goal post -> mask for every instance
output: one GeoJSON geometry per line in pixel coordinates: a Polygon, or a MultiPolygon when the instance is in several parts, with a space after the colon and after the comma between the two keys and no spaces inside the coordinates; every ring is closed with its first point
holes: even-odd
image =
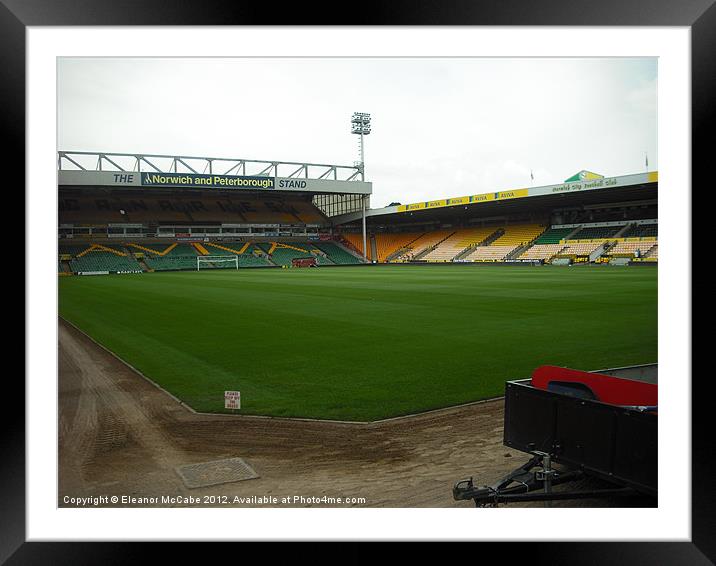
{"type": "Polygon", "coordinates": [[[227,264],[233,264],[238,271],[239,267],[239,260],[237,255],[224,255],[214,256],[207,255],[203,256],[197,256],[197,261],[196,268],[198,272],[202,269],[214,269],[223,267],[227,264]]]}

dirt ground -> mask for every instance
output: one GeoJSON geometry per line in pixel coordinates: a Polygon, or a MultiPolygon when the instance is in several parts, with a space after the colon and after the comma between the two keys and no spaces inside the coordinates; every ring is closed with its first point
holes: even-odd
{"type": "MultiPolygon", "coordinates": [[[[473,475],[478,485],[491,483],[528,460],[527,455],[502,445],[503,399],[371,424],[348,424],[241,416],[199,415],[187,409],[64,321],[59,320],[59,507],[85,506],[71,498],[100,498],[98,506],[117,507],[172,506],[311,507],[474,507],[473,502],[454,501],[451,488],[456,481],[473,475]],[[260,478],[202,488],[186,488],[175,467],[233,457],[243,458],[258,474],[260,478]],[[122,501],[122,496],[153,499],[122,501]],[[179,498],[163,503],[161,497],[179,498]],[[322,497],[335,498],[329,502],[319,501],[322,497]],[[198,497],[199,503],[184,500],[198,497]],[[358,501],[344,502],[347,497],[358,501]]],[[[587,500],[554,504],[565,506],[627,506],[624,500],[616,502],[587,500]]]]}

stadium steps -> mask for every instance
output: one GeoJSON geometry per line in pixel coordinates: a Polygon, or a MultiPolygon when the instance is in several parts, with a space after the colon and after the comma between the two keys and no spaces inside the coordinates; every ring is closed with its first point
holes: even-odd
{"type": "Polygon", "coordinates": [[[568,240],[577,233],[583,228],[583,225],[579,225],[570,232],[563,236],[562,240],[568,240]]]}
{"type": "Polygon", "coordinates": [[[144,260],[144,254],[142,253],[139,254],[135,251],[127,247],[129,257],[134,259],[139,265],[144,272],[153,272],[154,270],[150,268],[144,260]]]}
{"type": "Polygon", "coordinates": [[[297,245],[274,242],[257,243],[257,247],[268,254],[271,262],[275,265],[282,265],[291,266],[292,260],[297,257],[316,257],[306,247],[302,248],[297,245]],[[298,256],[295,253],[298,252],[298,256]]]}
{"type": "Polygon", "coordinates": [[[219,244],[212,242],[207,242],[207,246],[209,246],[232,254],[239,255],[245,254],[247,249],[250,245],[250,242],[244,243],[242,247],[238,250],[219,244]]]}
{"type": "MultiPolygon", "coordinates": [[[[363,249],[362,234],[352,233],[346,233],[341,235],[341,243],[343,247],[351,251],[354,256],[363,259],[363,249]]],[[[367,259],[371,259],[370,248],[367,251],[367,259]]]]}
{"type": "Polygon", "coordinates": [[[314,254],[319,264],[323,263],[327,265],[336,265],[338,264],[323,251],[316,247],[315,246],[316,253],[314,254]],[[319,259],[320,257],[320,261],[318,261],[319,259]]]}
{"type": "Polygon", "coordinates": [[[589,258],[589,262],[592,263],[594,262],[604,254],[608,253],[608,250],[615,246],[617,242],[615,241],[608,241],[605,246],[598,246],[595,250],[590,253],[589,258]]]}
{"type": "MultiPolygon", "coordinates": [[[[554,251],[549,251],[545,254],[540,257],[533,257],[533,259],[542,259],[545,263],[549,263],[553,257],[560,254],[564,251],[567,246],[566,244],[563,244],[558,247],[555,247],[554,251]]],[[[532,242],[532,244],[521,252],[520,256],[515,257],[520,257],[528,253],[534,246],[539,245],[535,242],[532,242]]],[[[555,246],[559,246],[556,243],[555,246]]],[[[522,259],[527,259],[526,257],[522,259]]]]}
{"type": "Polygon", "coordinates": [[[496,240],[506,233],[504,228],[498,228],[489,236],[482,242],[478,245],[484,246],[488,246],[492,244],[496,240]]]}
{"type": "MultiPolygon", "coordinates": [[[[260,256],[270,265],[280,267],[281,264],[276,262],[272,259],[271,255],[265,252],[264,251],[264,255],[260,256]]],[[[260,250],[263,251],[265,250],[260,250]]]]}
{"type": "MultiPolygon", "coordinates": [[[[341,251],[346,253],[353,257],[357,260],[359,260],[354,263],[363,263],[366,261],[363,257],[362,253],[347,240],[343,239],[340,241],[333,241],[329,243],[338,247],[341,251]]],[[[331,254],[329,252],[325,252],[330,256],[331,254]]],[[[336,261],[336,263],[344,263],[342,262],[336,261]]]]}
{"type": "MultiPolygon", "coordinates": [[[[154,249],[137,244],[130,244],[128,245],[146,252],[144,256],[145,261],[149,268],[158,271],[195,270],[197,263],[196,258],[201,255],[195,247],[189,244],[175,242],[162,250],[154,249]]],[[[164,244],[157,244],[160,247],[164,244]]]]}
{"type": "Polygon", "coordinates": [[[93,246],[95,249],[111,253],[121,257],[126,257],[130,254],[110,247],[95,243],[93,246]]]}
{"type": "Polygon", "coordinates": [[[76,258],[80,258],[84,256],[90,252],[93,248],[94,247],[90,245],[90,246],[75,255],[76,258]]]}
{"type": "Polygon", "coordinates": [[[619,230],[613,237],[615,238],[619,238],[623,237],[623,234],[636,225],[635,223],[628,223],[619,230]]]}
{"type": "Polygon", "coordinates": [[[644,258],[654,258],[654,257],[658,258],[658,242],[655,242],[653,246],[644,254],[644,258]]]}
{"type": "Polygon", "coordinates": [[[454,261],[462,259],[474,251],[475,248],[479,246],[486,246],[497,239],[504,233],[504,229],[500,228],[493,232],[483,240],[475,244],[469,246],[464,249],[453,258],[453,262],[454,261]]]}
{"type": "Polygon", "coordinates": [[[505,258],[507,260],[518,258],[521,254],[528,250],[541,236],[545,234],[548,229],[549,228],[545,226],[541,233],[528,242],[523,245],[518,247],[514,251],[509,253],[505,258]]]}
{"type": "MultiPolygon", "coordinates": [[[[293,245],[281,243],[272,243],[278,248],[286,248],[305,253],[309,253],[311,252],[307,249],[301,248],[293,245]]],[[[273,251],[277,248],[272,248],[273,251]]]]}
{"type": "Polygon", "coordinates": [[[375,234],[370,234],[369,239],[370,237],[370,247],[372,256],[371,257],[378,261],[379,255],[378,257],[376,238],[375,239],[375,234]]]}
{"type": "Polygon", "coordinates": [[[127,257],[128,253],[109,247],[100,244],[94,243],[89,246],[81,252],[76,255],[76,258],[81,258],[94,251],[99,251],[111,253],[121,257],[127,257]]]}
{"type": "Polygon", "coordinates": [[[85,256],[87,254],[96,249],[94,244],[90,244],[87,248],[80,252],[75,255],[76,258],[81,258],[85,256]]]}
{"type": "Polygon", "coordinates": [[[209,251],[200,243],[196,242],[195,242],[191,244],[193,245],[193,247],[198,251],[200,255],[211,255],[209,251]]]}
{"type": "Polygon", "coordinates": [[[551,263],[553,259],[563,253],[568,246],[565,244],[559,251],[548,258],[547,263],[551,263]]]}
{"type": "Polygon", "coordinates": [[[349,247],[343,245],[336,241],[314,243],[314,247],[322,251],[337,265],[356,264],[364,263],[363,257],[349,247]]]}
{"type": "Polygon", "coordinates": [[[476,246],[477,245],[472,245],[474,246],[469,246],[457,254],[453,259],[453,261],[460,260],[471,252],[473,251],[476,246]]]}
{"type": "Polygon", "coordinates": [[[443,242],[453,235],[457,231],[452,231],[445,237],[439,241],[422,251],[413,258],[413,260],[419,260],[428,254],[436,248],[443,242]]]}
{"type": "Polygon", "coordinates": [[[134,243],[130,243],[127,245],[132,247],[157,256],[165,256],[171,252],[178,244],[174,243],[170,244],[167,248],[160,252],[160,251],[150,248],[134,243]]]}
{"type": "Polygon", "coordinates": [[[510,260],[516,258],[523,253],[532,246],[534,240],[526,244],[517,248],[505,256],[504,260],[510,260]]]}
{"type": "Polygon", "coordinates": [[[420,233],[412,240],[407,244],[394,252],[388,255],[386,259],[386,264],[392,261],[406,253],[412,249],[412,244],[414,243],[425,235],[425,232],[420,233]]]}

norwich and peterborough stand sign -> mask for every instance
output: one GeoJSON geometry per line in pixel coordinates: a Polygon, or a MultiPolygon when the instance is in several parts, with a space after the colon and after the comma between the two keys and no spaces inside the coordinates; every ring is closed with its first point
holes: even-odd
{"type": "Polygon", "coordinates": [[[233,189],[275,189],[275,178],[271,177],[215,175],[211,174],[165,173],[143,172],[141,176],[141,186],[168,187],[187,187],[233,189]]]}
{"type": "Polygon", "coordinates": [[[236,190],[352,194],[363,194],[368,195],[372,193],[372,184],[368,182],[349,180],[278,177],[257,175],[249,176],[162,172],[62,170],[58,170],[58,186],[95,186],[143,188],[183,188],[197,190],[215,190],[232,191],[236,190]]]}

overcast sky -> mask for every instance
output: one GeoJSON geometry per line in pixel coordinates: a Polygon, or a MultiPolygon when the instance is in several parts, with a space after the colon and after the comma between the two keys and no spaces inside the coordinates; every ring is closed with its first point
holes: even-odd
{"type": "Polygon", "coordinates": [[[561,182],[583,168],[608,176],[644,172],[647,152],[650,170],[657,170],[657,59],[533,59],[387,58],[365,59],[60,59],[58,67],[58,150],[120,152],[295,161],[351,165],[358,160],[358,136],[350,134],[350,116],[355,111],[372,113],[372,133],[366,139],[366,179],[373,182],[372,208],[384,206],[393,201],[404,203],[561,182]]]}

